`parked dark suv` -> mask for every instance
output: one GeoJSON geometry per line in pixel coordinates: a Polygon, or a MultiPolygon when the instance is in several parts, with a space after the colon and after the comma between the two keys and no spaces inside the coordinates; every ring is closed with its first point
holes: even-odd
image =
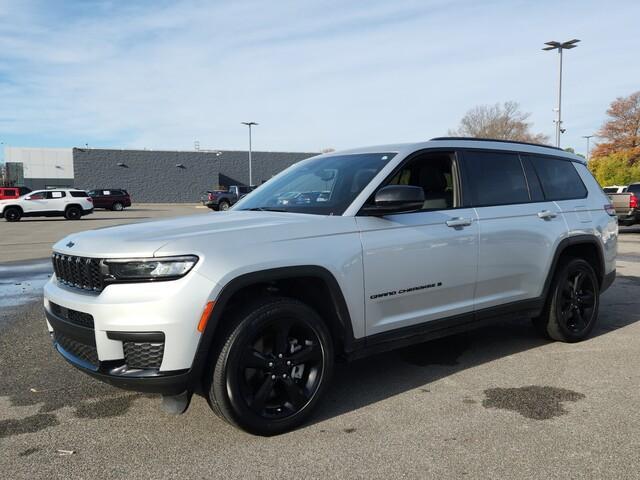
{"type": "Polygon", "coordinates": [[[131,201],[129,193],[123,189],[98,189],[89,191],[89,196],[93,198],[94,208],[100,208],[109,209],[115,211],[120,211],[127,207],[131,207],[131,201]]]}

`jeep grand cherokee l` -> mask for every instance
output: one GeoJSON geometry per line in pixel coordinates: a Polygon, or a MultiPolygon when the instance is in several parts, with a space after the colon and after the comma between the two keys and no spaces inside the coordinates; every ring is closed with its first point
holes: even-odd
{"type": "Polygon", "coordinates": [[[600,294],[614,281],[618,227],[612,206],[580,157],[551,147],[496,141],[442,138],[422,143],[381,146],[321,155],[296,163],[239,201],[232,209],[215,216],[199,215],[72,234],[53,246],[54,275],[45,287],[45,312],[56,350],[74,366],[101,380],[128,389],[162,393],[164,403],[178,412],[185,410],[193,392],[205,396],[216,413],[230,423],[255,434],[272,435],[298,427],[316,407],[328,385],[335,359],[350,359],[475,328],[497,318],[528,315],[542,334],[557,341],[576,342],[588,337],[597,320],[600,294]],[[310,201],[284,203],[281,198],[297,198],[293,191],[310,201]]]}

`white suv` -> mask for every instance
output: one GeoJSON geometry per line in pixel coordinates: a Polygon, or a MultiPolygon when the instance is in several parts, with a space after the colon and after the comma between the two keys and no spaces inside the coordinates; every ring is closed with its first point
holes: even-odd
{"type": "Polygon", "coordinates": [[[556,148],[509,142],[440,138],[423,143],[374,147],[317,156],[295,164],[241,200],[228,212],[122,226],[70,235],[53,247],[55,274],[45,288],[45,310],[56,348],[70,363],[92,376],[123,388],[163,393],[166,406],[182,412],[194,392],[205,396],[216,413],[233,424],[256,434],[270,435],[290,430],[307,418],[327,388],[335,359],[350,359],[475,328],[497,318],[530,316],[541,333],[555,340],[573,342],[587,338],[597,319],[600,294],[614,281],[618,228],[614,210],[581,158],[556,148]]]}
{"type": "Polygon", "coordinates": [[[76,220],[85,215],[93,213],[93,201],[84,190],[73,189],[54,189],[33,191],[18,198],[6,200],[0,200],[0,218],[4,217],[6,221],[17,222],[23,217],[45,217],[62,216],[70,220],[76,220]]]}

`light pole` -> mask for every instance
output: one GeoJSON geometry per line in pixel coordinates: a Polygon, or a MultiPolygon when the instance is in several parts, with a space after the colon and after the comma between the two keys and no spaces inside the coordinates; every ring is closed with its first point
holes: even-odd
{"type": "Polygon", "coordinates": [[[590,138],[591,138],[595,135],[586,135],[581,137],[586,139],[587,148],[586,151],[586,158],[587,162],[589,160],[590,150],[590,138]]]}
{"type": "Polygon", "coordinates": [[[560,136],[563,131],[561,127],[562,122],[561,117],[562,82],[562,60],[563,56],[562,54],[564,49],[571,49],[577,47],[578,39],[575,39],[564,42],[550,41],[544,44],[549,46],[542,48],[547,51],[558,49],[559,54],[559,76],[558,99],[558,112],[556,128],[556,146],[560,148],[560,136]]]}
{"type": "Polygon", "coordinates": [[[250,122],[240,122],[244,125],[248,126],[249,128],[249,186],[253,186],[252,175],[252,138],[251,127],[259,125],[258,123],[252,121],[250,122]]]}

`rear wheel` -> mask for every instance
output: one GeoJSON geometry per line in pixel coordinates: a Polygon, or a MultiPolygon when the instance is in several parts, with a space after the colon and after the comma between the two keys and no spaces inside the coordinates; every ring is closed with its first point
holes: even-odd
{"type": "Polygon", "coordinates": [[[227,211],[230,207],[230,206],[229,202],[225,201],[221,201],[219,204],[218,209],[221,211],[227,211]]]}
{"type": "Polygon", "coordinates": [[[16,222],[20,220],[22,216],[22,212],[19,208],[15,207],[8,207],[4,212],[4,216],[6,221],[11,222],[16,222]]]}
{"type": "Polygon", "coordinates": [[[575,342],[580,341],[588,337],[597,322],[599,303],[599,284],[594,270],[589,263],[582,259],[572,258],[562,263],[555,274],[550,290],[545,310],[541,316],[534,320],[537,328],[553,340],[568,342],[575,342]]]}
{"type": "Polygon", "coordinates": [[[78,220],[81,218],[82,214],[82,210],[77,206],[69,206],[65,211],[65,218],[69,220],[78,220]]]}
{"type": "Polygon", "coordinates": [[[217,355],[209,380],[208,396],[210,405],[215,412],[230,423],[251,433],[262,435],[273,435],[288,431],[298,426],[308,418],[328,384],[333,367],[333,350],[329,332],[319,315],[308,306],[296,300],[287,298],[264,298],[259,302],[236,313],[217,355]]]}
{"type": "Polygon", "coordinates": [[[114,211],[122,211],[124,208],[123,204],[120,202],[116,202],[112,205],[111,209],[114,211]]]}

